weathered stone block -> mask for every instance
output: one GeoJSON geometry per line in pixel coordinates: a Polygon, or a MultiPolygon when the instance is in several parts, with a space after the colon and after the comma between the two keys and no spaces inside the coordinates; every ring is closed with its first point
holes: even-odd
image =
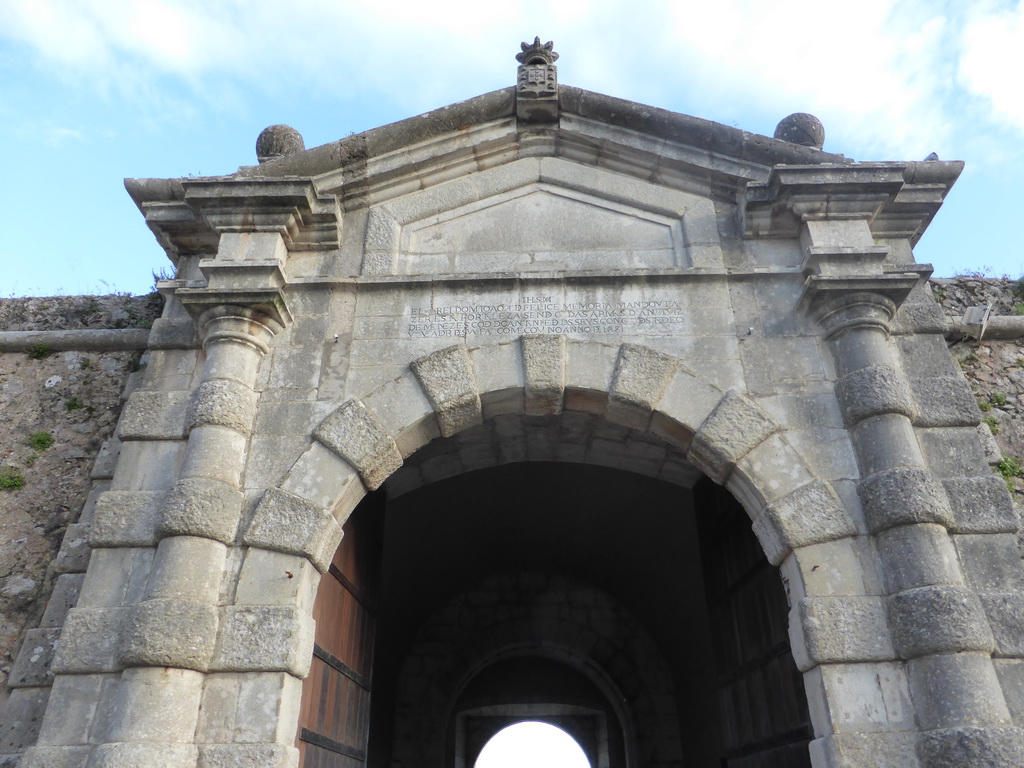
{"type": "Polygon", "coordinates": [[[967,382],[960,376],[946,376],[944,377],[911,377],[910,382],[917,404],[915,425],[929,427],[974,426],[980,422],[980,413],[974,396],[967,382]]]}
{"type": "Polygon", "coordinates": [[[121,447],[121,441],[116,437],[109,437],[102,445],[97,455],[90,473],[90,477],[95,480],[112,478],[120,455],[121,447]]]}
{"type": "Polygon", "coordinates": [[[944,526],[930,524],[921,524],[895,527],[882,532],[876,540],[887,589],[892,594],[911,588],[939,584],[956,584],[962,580],[954,547],[944,526]]]}
{"type": "Polygon", "coordinates": [[[1022,565],[1017,536],[1009,533],[999,534],[957,534],[953,538],[968,583],[977,593],[1018,591],[1024,586],[1024,565],[1022,565]]]}
{"type": "Polygon", "coordinates": [[[482,424],[482,410],[474,373],[465,346],[458,345],[436,351],[412,362],[411,367],[435,409],[442,437],[452,436],[465,428],[482,424]]]}
{"type": "Polygon", "coordinates": [[[964,426],[927,428],[918,426],[914,431],[928,466],[935,477],[942,478],[955,478],[965,476],[977,476],[992,477],[991,466],[985,452],[984,443],[978,439],[978,427],[964,426]]]}
{"type": "Polygon", "coordinates": [[[187,392],[136,391],[130,395],[121,413],[117,434],[121,440],[171,440],[184,438],[186,433],[186,420],[187,392]]]}
{"type": "Polygon", "coordinates": [[[40,627],[58,627],[62,626],[69,610],[77,603],[84,579],[84,574],[61,574],[57,579],[41,620],[40,627]]]}
{"type": "Polygon", "coordinates": [[[273,551],[251,546],[246,551],[237,584],[235,602],[239,605],[263,605],[292,606],[311,614],[316,591],[321,575],[310,561],[303,556],[273,551]]]}
{"type": "Polygon", "coordinates": [[[775,565],[780,564],[787,554],[795,548],[856,535],[856,529],[841,501],[829,485],[815,480],[767,506],[754,522],[754,530],[765,549],[769,561],[775,565]]]}
{"type": "Polygon", "coordinates": [[[879,597],[861,596],[843,596],[839,597],[809,597],[799,601],[796,607],[799,617],[799,628],[792,624],[791,629],[798,631],[803,635],[792,640],[793,652],[798,668],[805,671],[818,664],[841,662],[884,661],[893,659],[894,655],[886,621],[883,599],[879,597]]]}
{"type": "Polygon", "coordinates": [[[50,687],[13,689],[5,706],[3,719],[0,723],[0,754],[19,752],[36,743],[50,691],[50,687]]]}
{"type": "Polygon", "coordinates": [[[239,382],[226,379],[214,379],[203,382],[193,392],[189,402],[186,417],[186,426],[188,431],[201,424],[213,424],[233,429],[244,435],[249,435],[255,418],[258,396],[251,388],[239,382]]]}
{"type": "Polygon", "coordinates": [[[1003,657],[1024,658],[1024,595],[1019,592],[984,594],[980,598],[986,612],[995,642],[996,655],[1003,657]]]}
{"type": "Polygon", "coordinates": [[[282,552],[304,555],[322,572],[326,571],[342,537],[342,528],[328,511],[290,493],[277,489],[270,489],[264,496],[242,538],[246,544],[282,552]]]}
{"type": "Polygon", "coordinates": [[[928,654],[947,652],[976,651],[991,652],[994,646],[993,637],[980,602],[973,592],[963,587],[935,585],[911,589],[892,596],[889,600],[889,614],[895,648],[901,658],[912,659],[928,654]]]}
{"type": "Polygon", "coordinates": [[[222,745],[201,745],[197,768],[250,768],[255,765],[264,768],[295,768],[298,764],[298,750],[293,747],[275,744],[226,744],[222,745]]]}
{"type": "Polygon", "coordinates": [[[155,550],[151,548],[120,548],[101,548],[93,551],[89,569],[85,575],[77,604],[78,608],[111,608],[134,604],[143,599],[155,550]]]}
{"type": "Polygon", "coordinates": [[[919,768],[920,764],[916,752],[916,734],[906,732],[887,733],[882,732],[836,734],[817,739],[810,743],[810,751],[814,765],[820,765],[830,768],[919,768]]]}
{"type": "Polygon", "coordinates": [[[189,742],[193,740],[197,724],[204,674],[192,670],[161,667],[144,667],[125,670],[117,689],[107,736],[112,741],[189,742]]]}
{"type": "Polygon", "coordinates": [[[273,744],[290,745],[294,740],[294,721],[298,716],[302,695],[302,681],[287,672],[226,672],[208,675],[205,682],[197,734],[197,742],[214,745],[239,744],[273,744]]]}
{"type": "Polygon", "coordinates": [[[364,484],[355,468],[321,443],[315,441],[293,465],[280,488],[326,509],[336,508],[353,509],[366,492],[364,484]]]}
{"type": "Polygon", "coordinates": [[[122,626],[125,619],[125,609],[120,608],[104,609],[87,609],[77,608],[70,611],[66,620],[52,664],[54,673],[86,673],[116,671],[120,668],[117,658],[122,626]]]}
{"type": "Polygon", "coordinates": [[[162,540],[156,552],[148,584],[146,599],[167,598],[200,603],[215,604],[218,600],[222,580],[225,574],[227,546],[213,539],[195,536],[172,536],[162,540]]]}
{"type": "Polygon", "coordinates": [[[658,404],[658,409],[652,416],[650,428],[651,432],[683,450],[688,450],[692,442],[695,432],[722,399],[722,391],[686,370],[677,368],[658,404]]]}
{"type": "Polygon", "coordinates": [[[521,339],[525,396],[525,411],[528,415],[541,416],[561,413],[565,386],[566,348],[566,338],[560,335],[539,336],[535,335],[524,335],[521,339]]]}
{"type": "Polygon", "coordinates": [[[68,526],[61,544],[61,547],[53,564],[54,571],[58,573],[84,573],[87,568],[91,552],[89,545],[89,525],[75,523],[68,526]]]}
{"type": "Polygon", "coordinates": [[[87,746],[36,746],[27,750],[18,764],[18,768],[86,768],[92,749],[87,746]]]}
{"type": "Polygon", "coordinates": [[[195,325],[191,318],[159,318],[154,321],[147,341],[149,349],[186,349],[197,346],[195,325]]]}
{"type": "Polygon", "coordinates": [[[963,727],[934,730],[920,736],[920,754],[927,768],[1005,768],[1024,765],[1024,731],[1014,727],[986,727],[967,726],[963,727]]]}
{"type": "Polygon", "coordinates": [[[57,628],[47,628],[43,629],[32,629],[27,632],[19,653],[10,671],[7,684],[11,688],[46,686],[51,684],[53,677],[51,667],[54,654],[61,630],[57,628]]]}
{"type": "Polygon", "coordinates": [[[645,346],[624,343],[620,348],[609,395],[607,415],[611,421],[636,429],[645,429],[650,418],[651,411],[657,406],[675,372],[677,363],[672,357],[645,346]]]}
{"type": "Polygon", "coordinates": [[[716,483],[723,483],[736,462],[778,429],[777,425],[771,417],[755,404],[733,389],[726,394],[696,432],[687,457],[691,462],[701,469],[716,483]]]}
{"type": "Polygon", "coordinates": [[[229,544],[234,542],[241,514],[243,495],[239,489],[231,484],[213,478],[193,477],[179,480],[168,492],[156,525],[156,531],[159,536],[202,536],[229,544]]]}
{"type": "Polygon", "coordinates": [[[125,631],[125,637],[120,656],[121,663],[127,666],[163,666],[204,671],[208,668],[213,655],[218,623],[218,613],[215,606],[177,599],[161,598],[144,601],[135,607],[125,631]]]}
{"type": "Polygon", "coordinates": [[[877,533],[898,525],[917,523],[937,523],[949,527],[953,518],[945,495],[926,470],[914,468],[895,468],[875,473],[862,480],[857,487],[862,502],[867,524],[872,532],[877,533]]]}
{"type": "Polygon", "coordinates": [[[997,659],[993,662],[1000,685],[1014,724],[1020,726],[1024,721],[1024,660],[1016,659],[997,659]]]}
{"type": "Polygon", "coordinates": [[[867,417],[890,413],[901,414],[912,418],[915,414],[915,405],[908,382],[901,372],[890,366],[879,365],[862,368],[845,375],[836,382],[836,395],[847,423],[852,426],[867,417]]]}
{"type": "Polygon", "coordinates": [[[380,422],[375,413],[367,408],[361,401],[353,399],[343,404],[324,420],[315,432],[315,438],[351,464],[359,473],[367,487],[373,490],[380,486],[389,475],[402,465],[402,457],[393,439],[380,422]]]}
{"type": "MultiPolygon", "coordinates": [[[[415,376],[410,370],[402,375],[381,385],[363,399],[364,404],[380,422],[386,432],[393,437],[400,456],[408,456],[440,435],[438,423],[431,404],[415,376]]],[[[518,359],[513,360],[511,365],[501,365],[511,357],[518,357],[518,350],[513,354],[500,354],[500,350],[511,349],[513,345],[508,344],[489,349],[492,354],[487,356],[487,363],[494,363],[494,370],[489,371],[492,375],[492,383],[500,392],[509,382],[505,380],[506,367],[514,368],[516,379],[521,380],[520,364],[518,359]]],[[[522,398],[521,381],[515,384],[519,395],[520,407],[522,398]]],[[[482,361],[474,355],[474,364],[479,367],[482,361]]],[[[521,406],[516,412],[522,412],[521,406]]]]}
{"type": "Polygon", "coordinates": [[[121,743],[99,744],[95,749],[89,764],[89,768],[150,768],[155,765],[164,768],[194,768],[198,757],[198,748],[190,744],[156,743],[121,743]]]}
{"type": "Polygon", "coordinates": [[[995,476],[981,476],[977,477],[960,477],[944,479],[942,483],[950,503],[953,515],[953,530],[959,533],[1015,533],[1019,525],[1019,516],[1008,490],[1002,479],[995,476]]]}
{"type": "Polygon", "coordinates": [[[915,730],[914,709],[905,668],[901,662],[879,662],[850,664],[823,664],[805,674],[804,679],[810,709],[825,721],[816,723],[818,730],[825,733],[844,734],[870,732],[915,730]]]}
{"type": "Polygon", "coordinates": [[[922,730],[949,728],[970,724],[977,725],[991,724],[995,725],[1010,724],[1010,718],[991,659],[987,654],[961,652],[953,654],[939,654],[921,657],[908,662],[908,671],[917,714],[918,727],[922,730]]]}
{"type": "Polygon", "coordinates": [[[115,547],[152,546],[156,540],[156,522],[159,510],[165,495],[158,491],[107,491],[98,497],[94,516],[89,535],[89,542],[92,547],[115,547]]]}
{"type": "Polygon", "coordinates": [[[313,636],[313,620],[307,615],[293,607],[261,606],[232,606],[225,609],[217,655],[212,668],[217,671],[284,671],[301,678],[308,674],[312,656],[313,636]]]}

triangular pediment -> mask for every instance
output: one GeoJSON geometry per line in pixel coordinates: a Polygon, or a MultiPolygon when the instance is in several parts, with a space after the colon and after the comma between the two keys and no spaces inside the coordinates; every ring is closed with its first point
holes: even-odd
{"type": "Polygon", "coordinates": [[[721,262],[716,227],[699,226],[716,216],[708,198],[669,189],[557,158],[527,158],[390,200],[371,208],[365,244],[363,274],[459,274],[528,271],[580,271],[715,266],[721,262]]]}

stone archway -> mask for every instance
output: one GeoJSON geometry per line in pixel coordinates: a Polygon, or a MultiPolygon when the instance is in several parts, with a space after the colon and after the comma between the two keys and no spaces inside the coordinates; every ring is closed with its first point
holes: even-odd
{"type": "MultiPolygon", "coordinates": [[[[663,353],[635,345],[614,346],[549,337],[524,337],[514,342],[479,348],[451,347],[414,361],[408,372],[361,399],[348,400],[319,426],[314,443],[293,467],[280,487],[265,494],[244,536],[250,550],[243,568],[280,552],[304,556],[326,572],[346,519],[368,489],[378,488],[407,457],[437,437],[469,434],[486,421],[506,416],[585,415],[655,437],[685,455],[689,470],[666,461],[658,472],[688,472],[692,482],[695,466],[717,483],[724,483],[744,506],[768,560],[776,566],[786,561],[785,577],[796,598],[804,598],[793,629],[794,654],[802,670],[830,661],[865,662],[875,657],[821,642],[819,633],[805,642],[805,625],[830,636],[850,604],[855,612],[866,600],[855,527],[838,496],[826,482],[816,480],[808,464],[786,440],[782,428],[764,410],[738,392],[721,392],[663,353]],[[846,595],[837,595],[827,578],[823,582],[832,593],[820,603],[807,602],[803,575],[821,567],[801,562],[801,550],[820,560],[822,545],[843,559],[846,595]],[[818,610],[807,622],[806,607],[818,610]]],[[[300,645],[290,641],[296,660],[309,650],[308,630],[300,645]]],[[[850,630],[876,636],[879,627],[868,623],[850,630]]],[[[304,592],[309,600],[316,578],[311,574],[304,592]]]]}

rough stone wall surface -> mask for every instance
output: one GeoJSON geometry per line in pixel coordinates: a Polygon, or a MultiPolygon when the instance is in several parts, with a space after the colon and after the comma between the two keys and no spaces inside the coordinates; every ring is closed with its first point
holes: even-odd
{"type": "MultiPolygon", "coordinates": [[[[116,425],[126,384],[139,362],[139,353],[129,351],[107,352],[49,351],[42,348],[31,353],[0,352],[0,413],[4,416],[0,435],[0,687],[0,710],[7,697],[6,683],[13,660],[27,630],[37,626],[52,589],[54,575],[52,565],[68,524],[76,522],[90,488],[90,473],[98,452],[116,425]]],[[[159,314],[163,302],[156,293],[149,296],[57,297],[0,300],[0,332],[9,331],[127,328],[147,327],[159,314]]]]}
{"type": "MultiPolygon", "coordinates": [[[[996,443],[1006,460],[1000,467],[1013,491],[1018,507],[1024,502],[1024,477],[1013,474],[1024,460],[1024,340],[984,340],[967,339],[950,343],[950,352],[961,367],[977,398],[984,422],[994,436],[996,443]]],[[[959,318],[968,307],[991,305],[994,315],[1013,315],[1017,308],[1024,309],[1024,284],[1016,279],[963,276],[955,278],[931,281],[932,293],[950,318],[959,318]]]]}

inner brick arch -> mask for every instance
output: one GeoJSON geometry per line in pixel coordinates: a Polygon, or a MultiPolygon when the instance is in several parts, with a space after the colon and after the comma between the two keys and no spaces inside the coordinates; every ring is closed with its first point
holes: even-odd
{"type": "MultiPolygon", "coordinates": [[[[413,361],[408,372],[364,397],[341,404],[316,430],[314,443],[291,469],[282,484],[264,495],[244,536],[249,547],[304,555],[325,573],[341,537],[341,527],[369,489],[376,489],[402,466],[403,460],[437,438],[471,434],[504,418],[539,423],[552,418],[584,418],[621,427],[651,443],[667,446],[661,477],[689,487],[700,473],[727,487],[745,508],[768,561],[778,566],[792,550],[855,535],[856,529],[839,498],[827,483],[815,479],[802,457],[785,438],[781,427],[765,411],[738,391],[723,392],[683,367],[678,360],[648,347],[577,342],[560,337],[524,337],[513,342],[478,348],[450,347],[413,361]]],[[[801,646],[802,634],[795,632],[793,652],[804,668],[814,653],[801,646]]],[[[802,570],[791,568],[787,574],[791,581],[802,570]]]]}

